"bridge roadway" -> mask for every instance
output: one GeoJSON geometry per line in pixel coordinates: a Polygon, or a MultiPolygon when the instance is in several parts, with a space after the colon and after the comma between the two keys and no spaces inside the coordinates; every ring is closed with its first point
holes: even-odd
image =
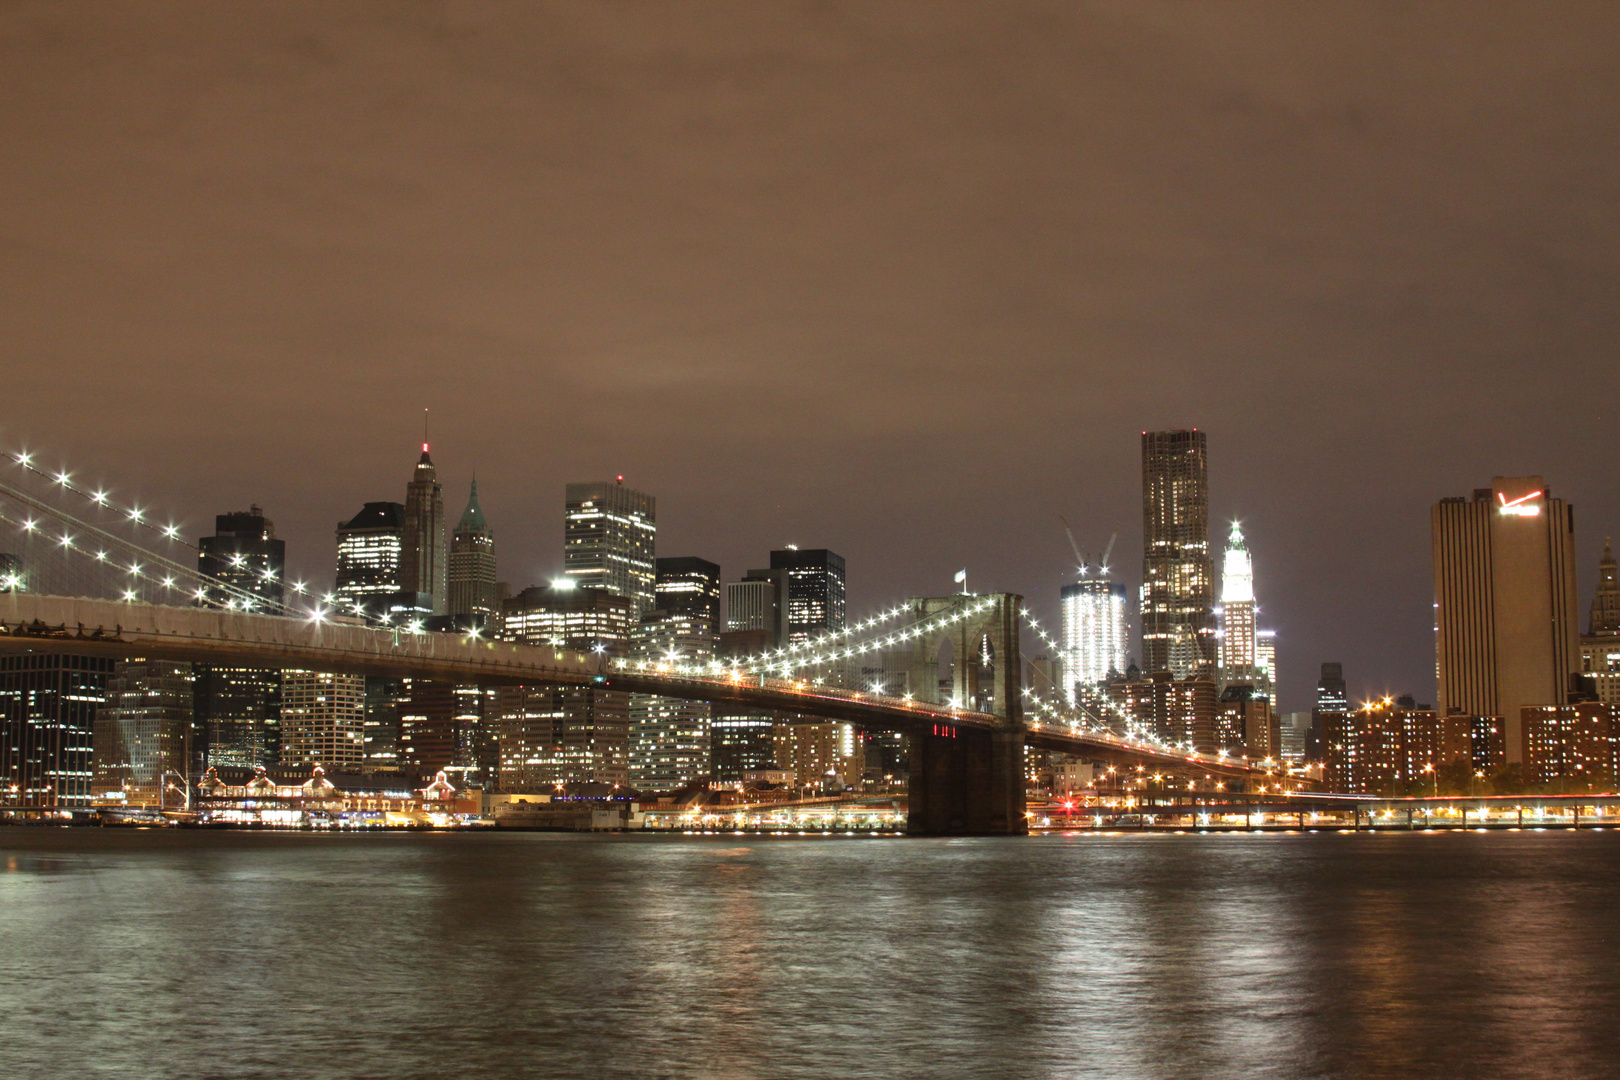
{"type": "MultiPolygon", "coordinates": [[[[586,685],[849,722],[882,732],[939,733],[953,727],[988,732],[1009,731],[1005,717],[908,699],[753,674],[704,676],[663,672],[630,672],[604,667],[594,654],[451,634],[370,627],[350,623],[110,600],[0,592],[0,653],[34,651],[114,657],[144,657],[230,666],[313,670],[487,685],[518,685],[538,682],[586,685]]],[[[1237,778],[1253,772],[1243,762],[1134,742],[1109,732],[1060,724],[1029,722],[1024,725],[1026,745],[1108,761],[1237,778]]]]}

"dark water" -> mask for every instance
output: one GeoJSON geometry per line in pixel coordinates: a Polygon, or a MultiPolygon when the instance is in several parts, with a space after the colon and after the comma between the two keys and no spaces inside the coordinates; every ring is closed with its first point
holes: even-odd
{"type": "Polygon", "coordinates": [[[0,1068],[11,1077],[1261,1077],[1620,1077],[1620,833],[1050,837],[1015,840],[748,839],[521,834],[356,836],[0,828],[0,1068]]]}

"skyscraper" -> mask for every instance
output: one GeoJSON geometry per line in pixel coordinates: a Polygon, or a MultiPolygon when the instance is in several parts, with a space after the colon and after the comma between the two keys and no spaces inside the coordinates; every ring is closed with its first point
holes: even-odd
{"type": "Polygon", "coordinates": [[[176,805],[185,799],[185,789],[193,779],[191,744],[193,709],[193,677],[189,663],[133,659],[117,661],[106,686],[105,702],[99,707],[93,728],[94,772],[91,791],[95,796],[120,795],[127,805],[176,805]],[[174,786],[177,799],[165,799],[161,793],[174,786]]]}
{"type": "Polygon", "coordinates": [[[1124,584],[1103,579],[1089,579],[1062,586],[1061,592],[1061,625],[1066,689],[1072,694],[1077,686],[1095,686],[1125,672],[1127,664],[1126,588],[1124,584]]]}
{"type": "Polygon", "coordinates": [[[1505,755],[1509,763],[1523,761],[1522,708],[1566,704],[1570,676],[1579,666],[1572,507],[1550,496],[1542,477],[1494,477],[1490,488],[1476,489],[1471,499],[1445,498],[1432,508],[1439,713],[1502,717],[1505,755]]]}
{"type": "Polygon", "coordinates": [[[330,770],[337,768],[357,769],[363,762],[365,754],[364,735],[366,704],[366,680],[363,676],[288,670],[283,672],[281,729],[283,736],[282,764],[319,764],[330,770]]]}
{"type": "Polygon", "coordinates": [[[405,516],[403,504],[391,502],[370,502],[350,521],[340,523],[337,530],[338,552],[335,592],[342,614],[358,614],[373,620],[395,622],[428,616],[431,612],[431,596],[404,587],[405,516]]]}
{"type": "MultiPolygon", "coordinates": [[[[280,670],[224,667],[199,663],[193,667],[193,771],[199,766],[254,766],[280,763],[280,670]]],[[[247,511],[217,515],[215,535],[198,539],[198,567],[202,577],[219,582],[220,587],[204,586],[204,602],[217,606],[240,607],[245,592],[255,597],[255,606],[271,612],[282,612],[285,605],[285,542],[276,538],[274,524],[256,504],[247,511]]]]}
{"type": "Polygon", "coordinates": [[[198,541],[198,570],[202,576],[220,585],[205,585],[203,601],[211,607],[243,608],[251,604],[253,609],[281,614],[285,599],[285,542],[276,538],[274,524],[256,504],[248,510],[217,515],[215,535],[202,537],[198,541]]]}
{"type": "MultiPolygon", "coordinates": [[[[628,784],[629,694],[600,687],[534,683],[499,690],[501,786],[509,791],[548,790],[556,783],[589,782],[628,784]]],[[[508,640],[599,653],[604,661],[627,655],[640,622],[635,600],[597,588],[543,586],[526,589],[503,603],[502,636],[508,640]]]]}
{"type": "Polygon", "coordinates": [[[1588,633],[1582,636],[1580,646],[1581,659],[1580,670],[1590,682],[1600,701],[1613,706],[1620,706],[1620,574],[1607,537],[1600,562],[1597,588],[1590,610],[1588,633]]]}
{"type": "Polygon", "coordinates": [[[635,600],[638,615],[655,605],[656,500],[651,496],[626,487],[619,480],[567,484],[566,493],[564,571],[583,589],[598,590],[635,600]]]}
{"type": "MultiPolygon", "coordinates": [[[[633,653],[644,660],[700,663],[714,659],[718,639],[715,621],[719,611],[720,567],[697,557],[659,559],[656,585],[657,607],[641,616],[633,653]]],[[[709,703],[642,694],[632,694],[630,702],[629,778],[631,786],[641,791],[671,791],[710,773],[710,738],[711,708],[709,703]]]]}
{"type": "Polygon", "coordinates": [[[401,590],[407,593],[420,593],[431,597],[431,612],[434,616],[447,614],[448,608],[447,567],[443,495],[429,451],[429,444],[424,440],[421,455],[408,486],[402,515],[401,590]]]}
{"type": "Polygon", "coordinates": [[[752,569],[741,581],[727,584],[725,631],[729,633],[742,632],[761,632],[769,635],[771,648],[779,645],[787,637],[788,589],[787,572],[783,570],[752,569]]]}
{"type": "Polygon", "coordinates": [[[786,643],[795,644],[832,632],[844,630],[846,625],[846,570],[844,557],[825,549],[787,549],[771,551],[771,569],[787,573],[787,592],[786,643]]]}
{"type": "Polygon", "coordinates": [[[0,656],[0,798],[16,806],[83,806],[89,804],[93,764],[93,726],[115,661],[105,658],[28,652],[0,656]]]}
{"type": "Polygon", "coordinates": [[[1213,609],[1214,570],[1208,541],[1208,499],[1206,435],[1197,429],[1143,433],[1144,559],[1141,610],[1145,671],[1171,671],[1179,677],[1214,677],[1217,660],[1216,637],[1213,609]]]}
{"type": "Polygon", "coordinates": [[[498,617],[499,607],[495,539],[479,503],[476,477],[472,481],[468,503],[456,526],[452,537],[448,570],[449,614],[454,618],[478,626],[490,624],[498,617]]]}
{"type": "Polygon", "coordinates": [[[1258,660],[1253,563],[1238,522],[1233,522],[1222,562],[1220,633],[1220,660],[1223,682],[1254,684],[1258,660]]]}

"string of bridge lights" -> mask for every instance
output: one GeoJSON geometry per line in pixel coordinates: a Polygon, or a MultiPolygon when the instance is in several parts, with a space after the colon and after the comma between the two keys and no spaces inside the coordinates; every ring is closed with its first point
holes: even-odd
{"type": "Polygon", "coordinates": [[[24,450],[11,453],[14,462],[24,470],[40,477],[100,508],[116,513],[129,523],[197,551],[197,546],[183,539],[178,525],[171,523],[161,526],[147,518],[147,512],[136,505],[125,505],[116,500],[105,490],[89,490],[74,483],[71,474],[65,467],[54,473],[36,466],[32,452],[24,450]]]}
{"type": "Polygon", "coordinates": [[[689,675],[770,674],[774,671],[787,678],[798,668],[814,667],[896,646],[962,621],[991,608],[995,601],[981,600],[942,615],[929,616],[872,638],[847,643],[847,637],[889,622],[912,611],[908,605],[901,605],[871,617],[838,634],[826,635],[816,640],[729,661],[719,659],[696,663],[628,659],[615,662],[621,670],[657,670],[689,675]],[[809,655],[797,655],[810,648],[824,647],[830,643],[835,645],[830,651],[809,655]]]}

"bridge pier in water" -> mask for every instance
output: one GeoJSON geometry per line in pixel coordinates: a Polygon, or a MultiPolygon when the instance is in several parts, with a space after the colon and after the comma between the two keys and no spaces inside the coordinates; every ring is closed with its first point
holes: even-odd
{"type": "MultiPolygon", "coordinates": [[[[918,620],[989,601],[984,609],[954,625],[949,635],[954,653],[950,676],[953,706],[992,712],[1006,721],[1001,730],[964,727],[941,721],[921,728],[908,735],[908,835],[1027,835],[1025,783],[1022,664],[1019,647],[1019,615],[1023,599],[1013,593],[925,598],[910,601],[918,620]]],[[[938,642],[924,639],[904,659],[912,687],[926,700],[934,700],[944,672],[935,665],[938,642]]]]}
{"type": "Polygon", "coordinates": [[[1027,835],[1023,731],[1012,730],[988,732],[936,725],[934,730],[910,735],[907,834],[921,836],[980,835],[1027,835]]]}

